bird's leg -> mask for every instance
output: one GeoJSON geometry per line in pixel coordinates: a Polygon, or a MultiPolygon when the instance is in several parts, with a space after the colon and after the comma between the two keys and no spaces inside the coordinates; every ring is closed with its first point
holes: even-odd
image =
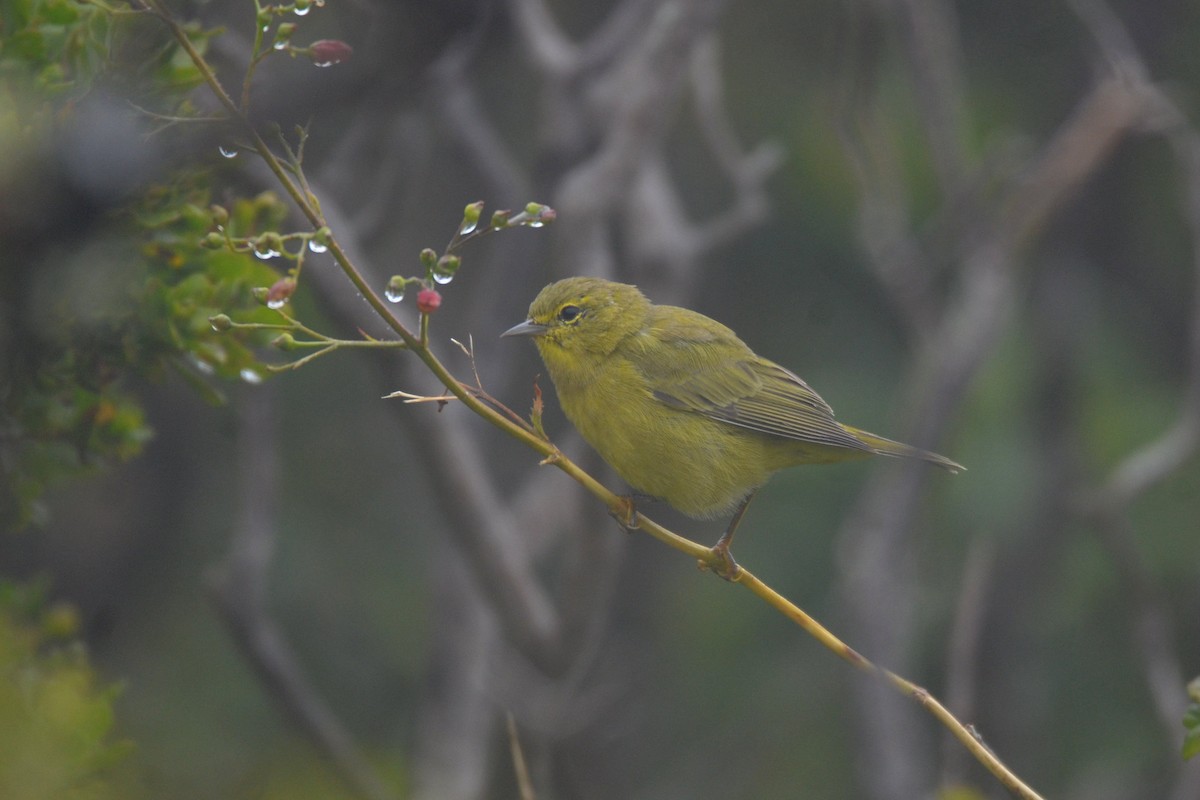
{"type": "Polygon", "coordinates": [[[741,569],[731,555],[730,548],[734,534],[756,492],[752,491],[740,504],[727,527],[714,546],[710,549],[711,560],[707,562],[701,562],[701,568],[712,568],[717,575],[731,582],[735,582],[741,569]]]}

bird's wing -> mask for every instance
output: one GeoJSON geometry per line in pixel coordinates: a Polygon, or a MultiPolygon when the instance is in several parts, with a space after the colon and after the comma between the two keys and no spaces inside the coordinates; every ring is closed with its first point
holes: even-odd
{"type": "Polygon", "coordinates": [[[655,397],[664,404],[769,435],[833,446],[864,450],[870,449],[837,422],[829,405],[799,377],[783,367],[755,355],[731,330],[697,313],[671,307],[669,316],[653,319],[641,344],[645,352],[636,361],[655,397]]]}

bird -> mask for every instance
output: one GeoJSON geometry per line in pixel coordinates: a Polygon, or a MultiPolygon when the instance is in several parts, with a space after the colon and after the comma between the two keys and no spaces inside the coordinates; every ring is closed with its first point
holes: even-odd
{"type": "Polygon", "coordinates": [[[504,332],[501,337],[532,337],[567,418],[615,472],[639,494],[660,499],[686,515],[700,519],[734,515],[711,551],[719,574],[732,581],[740,570],[730,552],[734,533],[755,493],[776,471],[796,465],[839,462],[879,455],[921,460],[955,473],[966,469],[951,459],[838,422],[831,407],[797,374],[757,354],[724,324],[691,309],[653,303],[635,286],[594,277],[571,277],[546,285],[531,303],[526,320],[504,332]]]}

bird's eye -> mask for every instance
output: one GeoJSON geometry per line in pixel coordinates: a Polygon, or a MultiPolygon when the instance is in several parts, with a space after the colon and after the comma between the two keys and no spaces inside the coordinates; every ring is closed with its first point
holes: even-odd
{"type": "Polygon", "coordinates": [[[577,305],[566,305],[559,310],[558,317],[561,321],[569,323],[573,322],[582,314],[582,310],[577,305]]]}

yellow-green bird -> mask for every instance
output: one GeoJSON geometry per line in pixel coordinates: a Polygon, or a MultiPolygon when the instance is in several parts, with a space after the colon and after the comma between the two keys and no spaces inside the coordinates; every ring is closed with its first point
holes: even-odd
{"type": "Polygon", "coordinates": [[[549,373],[564,413],[593,448],[637,492],[660,498],[687,515],[706,519],[733,512],[733,519],[714,549],[731,578],[738,569],[727,551],[734,531],[755,491],[777,470],[800,464],[836,462],[878,455],[920,459],[956,473],[964,468],[950,459],[836,422],[831,407],[796,374],[756,354],[726,326],[693,310],[651,303],[637,287],[590,277],[573,277],[547,285],[532,302],[527,319],[502,335],[532,337],[549,373]]]}

